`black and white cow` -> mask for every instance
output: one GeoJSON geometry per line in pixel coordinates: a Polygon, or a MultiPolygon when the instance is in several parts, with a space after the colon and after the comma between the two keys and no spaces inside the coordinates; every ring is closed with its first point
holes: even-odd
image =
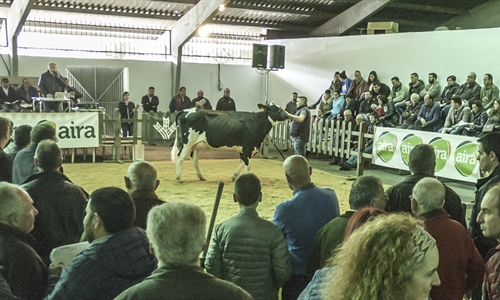
{"type": "Polygon", "coordinates": [[[244,165],[248,173],[249,169],[249,162],[251,158],[258,150],[265,137],[275,124],[286,119],[287,115],[285,111],[271,102],[268,106],[259,104],[260,112],[243,112],[206,110],[193,108],[184,110],[177,115],[176,120],[178,128],[181,132],[182,144],[178,152],[177,149],[179,133],[176,135],[176,139],[171,153],[173,161],[176,161],[176,178],[181,183],[181,165],[186,155],[192,151],[192,160],[199,179],[203,181],[205,180],[200,171],[198,164],[198,153],[200,149],[224,150],[233,149],[240,153],[240,164],[238,168],[234,173],[232,177],[233,181],[238,176],[244,165]]]}

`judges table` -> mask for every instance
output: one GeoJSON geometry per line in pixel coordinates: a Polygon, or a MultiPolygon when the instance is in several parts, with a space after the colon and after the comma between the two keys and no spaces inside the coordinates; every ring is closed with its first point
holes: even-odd
{"type": "Polygon", "coordinates": [[[67,106],[70,107],[70,103],[71,99],[51,98],[36,98],[35,100],[41,101],[40,102],[40,108],[39,112],[41,113],[43,109],[42,108],[42,103],[59,103],[60,105],[60,112],[64,112],[63,105],[65,102],[69,105],[67,106]]]}

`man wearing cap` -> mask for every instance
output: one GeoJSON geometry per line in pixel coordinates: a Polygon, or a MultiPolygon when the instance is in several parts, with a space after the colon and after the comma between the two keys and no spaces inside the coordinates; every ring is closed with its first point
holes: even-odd
{"type": "Polygon", "coordinates": [[[19,108],[16,94],[16,90],[10,85],[9,80],[8,78],[2,78],[1,81],[2,88],[0,90],[0,110],[7,112],[11,111],[12,110],[16,112],[19,112],[19,108]]]}

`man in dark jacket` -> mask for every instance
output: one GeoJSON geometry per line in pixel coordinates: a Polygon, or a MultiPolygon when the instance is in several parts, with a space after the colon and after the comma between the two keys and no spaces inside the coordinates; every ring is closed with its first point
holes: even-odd
{"type": "Polygon", "coordinates": [[[201,90],[200,89],[197,93],[197,97],[193,99],[192,98],[191,106],[203,109],[212,110],[212,107],[210,101],[205,97],[204,96],[204,92],[201,90]]]}
{"type": "MultiPolygon", "coordinates": [[[[425,144],[421,144],[414,147],[410,152],[408,165],[411,175],[409,176],[401,182],[393,186],[387,190],[388,200],[386,211],[389,212],[412,212],[410,197],[414,186],[423,178],[430,177],[434,177],[435,167],[435,152],[432,146],[425,144]]],[[[457,221],[466,227],[465,217],[463,212],[461,199],[459,195],[450,188],[446,186],[444,210],[449,214],[452,219],[457,221]]]]}
{"type": "Polygon", "coordinates": [[[205,272],[199,265],[199,256],[204,247],[206,227],[206,216],[200,207],[192,203],[180,202],[169,202],[153,208],[148,216],[147,233],[153,251],[158,258],[160,267],[153,272],[148,278],[120,294],[115,300],[152,300],[175,299],[210,299],[231,300],[235,299],[244,300],[254,299],[247,292],[232,283],[219,279],[205,272]]]}
{"type": "Polygon", "coordinates": [[[92,193],[88,202],[84,222],[84,237],[91,245],[75,258],[63,271],[60,279],[51,293],[46,299],[100,299],[104,300],[112,299],[129,287],[142,281],[157,267],[157,260],[150,252],[148,239],[145,233],[141,228],[133,227],[133,223],[135,216],[135,208],[131,197],[123,190],[113,187],[105,187],[97,190],[92,193]]]}
{"type": "Polygon", "coordinates": [[[35,241],[33,237],[29,234],[33,229],[35,216],[39,212],[33,207],[33,202],[27,193],[19,187],[8,183],[0,182],[0,264],[2,267],[1,274],[5,279],[14,295],[21,299],[37,300],[41,299],[48,284],[48,272],[46,267],[33,248],[35,241]]]}
{"type": "Polygon", "coordinates": [[[479,167],[481,174],[487,174],[487,177],[478,179],[476,185],[476,193],[469,224],[469,231],[474,241],[476,246],[483,257],[486,257],[487,254],[497,243],[494,238],[485,238],[481,230],[480,224],[477,221],[478,216],[482,207],[481,204],[486,193],[491,186],[499,182],[500,182],[500,132],[492,132],[478,140],[478,155],[479,167]]]}
{"type": "Polygon", "coordinates": [[[415,122],[415,128],[416,130],[436,132],[440,129],[442,124],[441,115],[441,110],[440,105],[436,102],[434,102],[432,97],[428,93],[424,97],[424,104],[422,106],[415,122]]]}
{"type": "Polygon", "coordinates": [[[152,207],[165,203],[159,199],[155,192],[160,183],[160,182],[157,178],[157,170],[153,165],[145,161],[137,161],[130,165],[128,169],[127,174],[124,178],[125,185],[134,202],[136,213],[136,217],[133,225],[146,229],[147,214],[152,207]]]}
{"type": "Polygon", "coordinates": [[[17,96],[16,91],[10,84],[8,78],[2,78],[1,80],[0,97],[0,109],[3,111],[7,112],[12,111],[19,112],[20,108],[19,109],[19,104],[17,100],[17,96]]]}
{"type": "MultiPolygon", "coordinates": [[[[29,79],[27,78],[23,78],[22,81],[22,86],[17,89],[16,94],[17,98],[19,101],[21,105],[26,104],[33,104],[33,99],[31,99],[35,97],[39,97],[39,95],[37,89],[31,85],[29,79]]],[[[27,110],[32,109],[36,111],[40,111],[37,107],[39,104],[23,110],[27,110]]]]}
{"type": "MultiPolygon", "coordinates": [[[[496,184],[492,184],[491,187],[484,196],[480,206],[481,210],[477,218],[477,224],[480,224],[482,233],[483,236],[489,238],[497,243],[500,241],[500,205],[499,201],[500,195],[500,185],[496,184]]],[[[498,299],[500,296],[500,291],[498,287],[498,284],[500,276],[500,245],[498,245],[489,251],[486,258],[486,268],[484,276],[483,291],[483,298],[478,297],[477,299],[498,299]]]]}
{"type": "MultiPolygon", "coordinates": [[[[62,92],[66,85],[61,75],[57,69],[57,65],[53,62],[48,63],[48,71],[42,74],[39,79],[38,85],[44,97],[49,98],[54,98],[56,92],[62,92]]],[[[52,110],[59,111],[60,109],[59,103],[44,103],[43,105],[44,111],[49,112],[52,110]]]]}
{"type": "Polygon", "coordinates": [[[79,242],[83,229],[83,221],[87,198],[82,188],[73,183],[63,174],[59,172],[62,163],[61,159],[62,153],[56,143],[52,141],[46,140],[39,143],[36,149],[35,160],[35,164],[40,171],[30,176],[22,187],[26,190],[33,200],[35,205],[38,209],[39,213],[35,221],[35,228],[31,234],[35,238],[36,242],[35,249],[47,266],[50,262],[49,256],[53,248],[65,245],[79,242]]]}
{"type": "Polygon", "coordinates": [[[391,89],[385,84],[378,81],[374,82],[374,89],[376,93],[376,96],[382,95],[386,97],[386,98],[390,95],[391,89]]]}
{"type": "Polygon", "coordinates": [[[230,92],[229,88],[225,88],[223,93],[223,97],[219,99],[216,106],[216,110],[229,111],[236,111],[235,101],[230,97],[230,92]]]}
{"type": "Polygon", "coordinates": [[[155,94],[154,96],[155,91],[155,87],[149,87],[148,92],[148,94],[142,97],[141,102],[144,112],[151,112],[149,111],[157,112],[157,110],[159,103],[159,99],[155,94]]]}
{"type": "Polygon", "coordinates": [[[13,164],[11,159],[8,154],[4,153],[4,149],[10,141],[12,133],[12,122],[10,119],[0,116],[0,182],[4,181],[11,183],[12,181],[13,164]]]}
{"type": "Polygon", "coordinates": [[[480,100],[481,89],[480,85],[476,82],[476,75],[473,71],[467,75],[466,83],[462,84],[458,90],[457,91],[456,95],[461,96],[462,100],[466,100],[469,104],[473,102],[472,101],[476,100],[480,100]]]}
{"type": "Polygon", "coordinates": [[[186,96],[186,89],[185,87],[181,87],[178,94],[172,98],[169,105],[169,109],[171,113],[177,112],[191,107],[191,102],[190,98],[186,96]]]}

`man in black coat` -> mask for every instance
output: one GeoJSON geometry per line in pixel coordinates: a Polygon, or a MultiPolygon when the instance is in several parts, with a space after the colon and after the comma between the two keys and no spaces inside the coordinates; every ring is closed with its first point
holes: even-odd
{"type": "Polygon", "coordinates": [[[151,112],[149,111],[157,112],[157,110],[159,103],[159,99],[155,94],[154,96],[155,91],[155,87],[149,87],[148,92],[148,94],[144,95],[141,100],[141,103],[143,108],[145,112],[151,112]]]}
{"type": "Polygon", "coordinates": [[[79,242],[83,229],[83,222],[88,196],[82,188],[72,182],[63,174],[59,170],[61,166],[61,151],[54,141],[44,140],[37,145],[34,160],[39,172],[31,175],[25,182],[22,187],[28,192],[39,212],[35,222],[35,228],[30,234],[37,240],[34,248],[47,266],[50,262],[49,257],[52,249],[60,246],[79,242]]]}
{"type": "MultiPolygon", "coordinates": [[[[53,62],[48,63],[48,71],[44,73],[40,76],[38,85],[44,97],[49,98],[54,98],[56,92],[62,92],[66,86],[64,79],[61,75],[57,69],[57,65],[53,62]]],[[[49,103],[47,102],[43,104],[44,111],[49,112],[52,110],[56,111],[56,112],[60,110],[60,106],[59,103],[49,103]]]]}
{"type": "MultiPolygon", "coordinates": [[[[433,147],[427,144],[421,144],[414,147],[409,154],[409,161],[408,165],[411,173],[412,174],[398,184],[394,185],[385,192],[388,194],[387,212],[412,212],[411,207],[411,201],[410,197],[414,186],[423,178],[430,177],[434,177],[435,163],[435,152],[433,147]]],[[[463,211],[461,199],[459,195],[450,188],[443,184],[445,187],[445,203],[443,209],[449,214],[451,219],[457,221],[466,227],[465,218],[463,211]]]]}

